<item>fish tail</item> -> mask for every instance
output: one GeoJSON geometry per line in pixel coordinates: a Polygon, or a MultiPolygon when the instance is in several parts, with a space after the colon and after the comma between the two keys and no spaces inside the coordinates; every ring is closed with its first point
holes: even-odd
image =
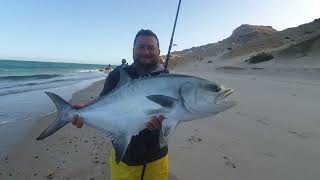
{"type": "Polygon", "coordinates": [[[58,114],[55,121],[46,129],[41,133],[39,137],[36,138],[36,140],[41,140],[53,134],[61,128],[63,127],[70,122],[71,122],[73,115],[74,110],[71,105],[70,103],[69,103],[59,96],[53,93],[47,92],[45,92],[52,100],[54,102],[58,112],[58,114]]]}

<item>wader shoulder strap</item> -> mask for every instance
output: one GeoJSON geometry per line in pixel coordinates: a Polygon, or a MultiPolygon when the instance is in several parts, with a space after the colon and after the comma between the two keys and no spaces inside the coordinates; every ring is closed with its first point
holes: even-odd
{"type": "Polygon", "coordinates": [[[147,163],[144,163],[143,166],[142,173],[141,171],[141,176],[140,180],[143,180],[144,178],[145,171],[147,163]]]}

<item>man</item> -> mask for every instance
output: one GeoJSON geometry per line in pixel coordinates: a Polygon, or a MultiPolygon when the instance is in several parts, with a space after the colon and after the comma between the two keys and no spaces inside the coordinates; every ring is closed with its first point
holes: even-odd
{"type": "MultiPolygon", "coordinates": [[[[118,165],[115,161],[115,153],[114,149],[111,150],[111,154],[109,160],[112,180],[128,179],[133,180],[138,180],[142,179],[147,180],[168,180],[168,147],[160,148],[159,139],[160,128],[164,117],[160,115],[160,116],[151,118],[149,122],[146,123],[146,129],[140,132],[137,136],[133,136],[122,161],[118,165]]],[[[133,54],[134,63],[132,65],[122,68],[133,78],[137,78],[149,75],[156,75],[164,72],[163,66],[160,62],[160,57],[159,42],[156,34],[149,30],[140,30],[137,34],[134,41],[133,54]]],[[[102,96],[114,89],[119,81],[120,72],[119,69],[123,67],[118,67],[110,73],[107,78],[100,96],[102,96]]],[[[80,117],[75,117],[73,123],[76,127],[80,128],[84,125],[80,117]]],[[[74,105],[75,108],[80,108],[84,105],[74,105]]]]}
{"type": "Polygon", "coordinates": [[[127,66],[126,59],[122,59],[121,63],[121,67],[126,67],[127,66]]]}

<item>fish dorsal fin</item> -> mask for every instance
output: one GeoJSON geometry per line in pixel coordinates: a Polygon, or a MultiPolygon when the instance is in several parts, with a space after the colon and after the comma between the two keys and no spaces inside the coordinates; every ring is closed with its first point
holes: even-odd
{"type": "Polygon", "coordinates": [[[173,97],[162,95],[151,95],[147,96],[148,99],[156,103],[157,103],[163,107],[168,108],[172,108],[178,101],[179,103],[178,99],[173,98],[173,97]]]}
{"type": "Polygon", "coordinates": [[[162,128],[160,132],[159,140],[160,148],[162,148],[167,145],[168,145],[168,142],[169,138],[173,133],[173,132],[176,128],[179,123],[178,121],[172,120],[166,119],[168,120],[164,120],[162,124],[162,128]]]}
{"type": "Polygon", "coordinates": [[[121,86],[132,80],[132,79],[129,75],[123,68],[119,68],[119,73],[120,73],[119,77],[119,81],[116,87],[114,88],[117,89],[121,87],[121,86]]]}

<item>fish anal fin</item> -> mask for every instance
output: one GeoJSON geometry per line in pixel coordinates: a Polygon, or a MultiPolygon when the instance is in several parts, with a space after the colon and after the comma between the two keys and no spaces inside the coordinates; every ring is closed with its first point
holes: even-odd
{"type": "Polygon", "coordinates": [[[179,100],[172,97],[163,95],[150,95],[146,97],[148,98],[148,99],[162,106],[163,107],[168,108],[172,108],[178,101],[179,100]]]}
{"type": "Polygon", "coordinates": [[[104,133],[106,137],[110,137],[114,148],[115,150],[116,163],[119,163],[123,158],[125,154],[129,143],[130,143],[131,139],[132,136],[127,133],[123,132],[119,132],[119,131],[115,133],[107,131],[104,133]]]}

